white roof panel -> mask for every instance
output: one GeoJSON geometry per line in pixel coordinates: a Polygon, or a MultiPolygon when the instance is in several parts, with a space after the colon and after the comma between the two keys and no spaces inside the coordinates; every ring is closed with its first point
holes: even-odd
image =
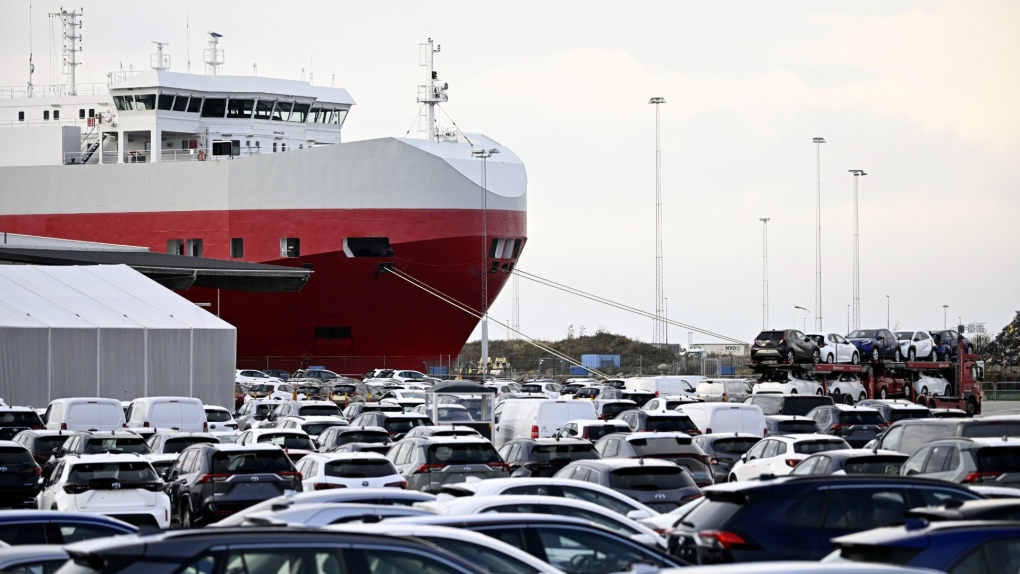
{"type": "Polygon", "coordinates": [[[249,76],[212,76],[163,71],[144,71],[110,87],[110,92],[113,96],[129,90],[161,88],[185,90],[208,93],[268,94],[296,98],[312,98],[325,103],[353,105],[356,103],[347,91],[342,88],[315,86],[305,81],[249,76]]]}

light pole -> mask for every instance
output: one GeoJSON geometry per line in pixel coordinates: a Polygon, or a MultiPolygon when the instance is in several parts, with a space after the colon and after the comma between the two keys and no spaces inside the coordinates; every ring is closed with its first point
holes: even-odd
{"type": "Polygon", "coordinates": [[[487,314],[488,298],[488,255],[489,251],[487,233],[487,160],[494,154],[500,153],[497,148],[472,150],[472,156],[481,159],[482,221],[482,240],[483,254],[481,272],[482,283],[481,288],[481,362],[482,368],[487,364],[488,352],[487,314]]]}
{"type": "Polygon", "coordinates": [[[858,169],[848,170],[854,175],[853,208],[853,290],[852,298],[853,310],[853,328],[857,330],[860,326],[860,284],[859,265],[860,261],[859,252],[859,230],[858,207],[858,185],[859,177],[868,175],[862,170],[858,169]]]}
{"type": "Polygon", "coordinates": [[[815,301],[815,309],[814,314],[816,331],[822,331],[822,274],[821,265],[822,261],[821,250],[821,221],[820,198],[820,145],[827,142],[821,137],[814,137],[813,142],[816,146],[816,278],[815,301]]]}
{"type": "MultiPolygon", "coordinates": [[[[802,310],[810,314],[811,312],[810,310],[804,307],[800,306],[794,306],[793,317],[793,324],[795,329],[795,325],[796,311],[798,309],[802,310]]],[[[804,319],[804,329],[806,332],[806,316],[804,319]]]]}
{"type": "Polygon", "coordinates": [[[660,105],[666,103],[664,97],[652,97],[648,103],[655,105],[656,119],[656,141],[655,158],[656,180],[655,196],[656,208],[655,216],[656,228],[655,262],[656,280],[656,289],[655,320],[653,330],[653,344],[662,344],[665,338],[664,305],[662,227],[661,180],[660,116],[660,105]]]}
{"type": "Polygon", "coordinates": [[[665,343],[668,349],[668,331],[669,327],[668,322],[668,298],[664,298],[664,318],[665,324],[664,328],[665,332],[665,343]]]}
{"type": "Polygon", "coordinates": [[[944,312],[944,329],[948,328],[947,327],[947,313],[948,305],[944,304],[943,306],[944,312]]]}
{"type": "Polygon", "coordinates": [[[890,296],[886,294],[887,300],[887,329],[889,329],[891,324],[890,319],[890,296]]]}
{"type": "Polygon", "coordinates": [[[770,218],[759,218],[763,225],[763,298],[762,303],[763,307],[762,311],[763,325],[763,330],[767,329],[769,321],[768,312],[768,252],[767,229],[767,225],[770,218]]]}
{"type": "Polygon", "coordinates": [[[850,312],[851,304],[847,304],[847,326],[848,324],[847,331],[848,336],[851,331],[850,330],[850,312]]]}

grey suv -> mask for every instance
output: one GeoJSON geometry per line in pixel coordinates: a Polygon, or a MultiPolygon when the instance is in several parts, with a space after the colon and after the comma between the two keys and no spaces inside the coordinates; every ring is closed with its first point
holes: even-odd
{"type": "Polygon", "coordinates": [[[683,467],[688,472],[699,487],[711,485],[714,481],[709,458],[700,447],[692,442],[692,438],[686,434],[674,432],[638,432],[636,433],[616,433],[604,436],[595,443],[595,449],[602,458],[648,458],[663,459],[683,467]]]}
{"type": "Polygon", "coordinates": [[[553,477],[587,481],[609,488],[640,502],[651,508],[660,512],[668,512],[689,501],[701,496],[701,491],[687,472],[677,465],[667,461],[651,459],[603,459],[576,461],[562,469],[553,477]]]}
{"type": "Polygon", "coordinates": [[[165,471],[166,491],[170,498],[171,522],[176,520],[184,528],[211,522],[257,503],[283,494],[287,490],[301,490],[301,478],[291,461],[280,447],[267,444],[196,444],[182,451],[174,465],[165,471]]]}
{"type": "Polygon", "coordinates": [[[434,437],[407,438],[394,445],[386,455],[397,468],[398,472],[408,483],[408,488],[428,492],[437,492],[443,484],[467,481],[469,477],[480,479],[509,477],[509,468],[489,441],[481,437],[458,436],[448,437],[434,437]]]}

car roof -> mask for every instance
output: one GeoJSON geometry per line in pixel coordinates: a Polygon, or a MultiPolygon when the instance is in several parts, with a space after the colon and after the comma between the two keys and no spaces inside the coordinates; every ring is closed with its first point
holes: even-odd
{"type": "Polygon", "coordinates": [[[626,468],[647,466],[670,467],[677,468],[676,464],[670,461],[650,458],[640,458],[636,459],[622,458],[606,458],[604,459],[587,459],[570,462],[570,465],[580,465],[610,470],[621,468],[626,468]]]}
{"type": "Polygon", "coordinates": [[[362,426],[339,426],[337,432],[344,434],[358,432],[375,432],[389,435],[388,431],[381,427],[375,426],[362,426]]]}
{"type": "Polygon", "coordinates": [[[825,408],[834,407],[841,411],[854,412],[858,412],[879,413],[878,409],[873,407],[841,404],[836,404],[832,405],[825,405],[815,408],[825,408]]]}
{"type": "Polygon", "coordinates": [[[0,411],[23,412],[35,412],[35,408],[26,406],[4,405],[0,405],[0,411]]]}
{"type": "Polygon", "coordinates": [[[658,574],[819,574],[898,574],[935,574],[935,571],[925,568],[919,568],[873,563],[845,562],[804,562],[778,561],[776,562],[760,562],[705,566],[694,566],[681,569],[666,569],[658,570],[658,574]]]}
{"type": "Polygon", "coordinates": [[[693,438],[699,441],[713,443],[722,439],[745,438],[756,438],[760,439],[764,437],[756,434],[741,432],[727,432],[725,433],[718,433],[699,435],[693,438]]]}
{"type": "Polygon", "coordinates": [[[303,457],[306,459],[312,459],[327,462],[350,460],[388,460],[384,455],[372,452],[333,452],[329,453],[312,453],[303,457]]]}
{"type": "Polygon", "coordinates": [[[141,461],[150,462],[147,458],[140,453],[97,453],[93,454],[72,454],[66,455],[67,460],[83,464],[87,463],[102,462],[136,462],[141,461]]]}
{"type": "MultiPolygon", "coordinates": [[[[806,483],[817,483],[825,486],[846,484],[853,485],[872,483],[908,485],[924,485],[960,491],[969,491],[968,488],[944,480],[914,476],[888,475],[880,474],[878,475],[787,475],[774,477],[767,475],[758,480],[718,483],[702,488],[705,495],[711,497],[713,493],[727,493],[758,489],[770,489],[787,485],[796,486],[806,483]]],[[[974,499],[982,498],[980,494],[974,493],[974,499]]]]}
{"type": "Polygon", "coordinates": [[[908,458],[908,455],[895,451],[887,450],[857,449],[850,448],[846,449],[841,449],[812,453],[809,458],[823,456],[843,460],[847,460],[857,458],[864,458],[876,456],[891,456],[900,457],[904,459],[908,458]]]}
{"type": "Polygon", "coordinates": [[[1013,522],[976,520],[968,521],[936,521],[930,523],[922,519],[909,519],[905,525],[877,528],[840,537],[833,540],[834,545],[842,545],[849,544],[862,545],[893,544],[921,538],[928,541],[930,536],[944,533],[955,534],[961,531],[973,531],[977,532],[986,531],[998,534],[1007,533],[1020,533],[1020,523],[1013,522]]]}
{"type": "Polygon", "coordinates": [[[415,523],[437,525],[458,525],[515,524],[519,524],[525,527],[542,524],[561,524],[581,526],[594,526],[603,530],[607,530],[593,522],[577,518],[554,515],[542,514],[514,513],[487,513],[483,514],[463,515],[427,515],[387,519],[386,523],[415,523]]]}
{"type": "MultiPolygon", "coordinates": [[[[690,439],[691,435],[682,432],[674,431],[641,431],[626,433],[623,438],[628,441],[635,439],[662,438],[683,438],[690,439]]],[[[613,433],[616,434],[624,434],[624,433],[613,433]]]]}
{"type": "Polygon", "coordinates": [[[188,448],[206,448],[224,452],[241,452],[253,450],[282,450],[279,446],[268,443],[251,443],[242,445],[237,443],[202,443],[188,448]]]}
{"type": "Polygon", "coordinates": [[[305,431],[298,429],[272,427],[270,428],[260,428],[248,429],[255,436],[260,436],[274,434],[290,434],[294,435],[307,436],[305,431]]]}
{"type": "MultiPolygon", "coordinates": [[[[84,522],[96,524],[105,524],[120,527],[129,532],[137,532],[138,528],[126,522],[101,514],[89,512],[48,510],[4,510],[0,515],[0,524],[46,522],[84,522]]],[[[9,549],[4,548],[4,554],[9,549]]]]}
{"type": "Polygon", "coordinates": [[[763,438],[778,440],[784,442],[793,443],[818,440],[824,440],[834,442],[844,441],[839,437],[822,433],[804,433],[802,434],[780,435],[775,435],[763,438]]]}

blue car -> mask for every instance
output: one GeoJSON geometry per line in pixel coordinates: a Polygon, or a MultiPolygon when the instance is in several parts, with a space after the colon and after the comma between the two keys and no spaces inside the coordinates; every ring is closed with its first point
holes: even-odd
{"type": "Polygon", "coordinates": [[[125,534],[137,534],[140,530],[134,525],[96,513],[67,511],[21,510],[0,511],[0,541],[12,546],[50,544],[63,545],[90,539],[125,534]]]}
{"type": "Polygon", "coordinates": [[[863,363],[866,357],[873,362],[877,362],[883,359],[890,359],[897,363],[902,360],[899,342],[894,334],[889,329],[860,329],[850,333],[847,338],[858,350],[863,363]]]}
{"type": "MultiPolygon", "coordinates": [[[[957,331],[950,329],[928,331],[935,343],[938,360],[947,361],[955,359],[958,352],[958,339],[960,335],[957,331]]],[[[963,340],[964,351],[967,355],[973,353],[973,343],[964,335],[963,340]]]]}
{"type": "Polygon", "coordinates": [[[824,562],[877,562],[916,567],[925,567],[948,573],[989,574],[1020,571],[1020,523],[991,521],[939,522],[930,524],[922,518],[911,518],[902,526],[881,528],[837,538],[832,541],[836,550],[826,558],[824,562]]]}

